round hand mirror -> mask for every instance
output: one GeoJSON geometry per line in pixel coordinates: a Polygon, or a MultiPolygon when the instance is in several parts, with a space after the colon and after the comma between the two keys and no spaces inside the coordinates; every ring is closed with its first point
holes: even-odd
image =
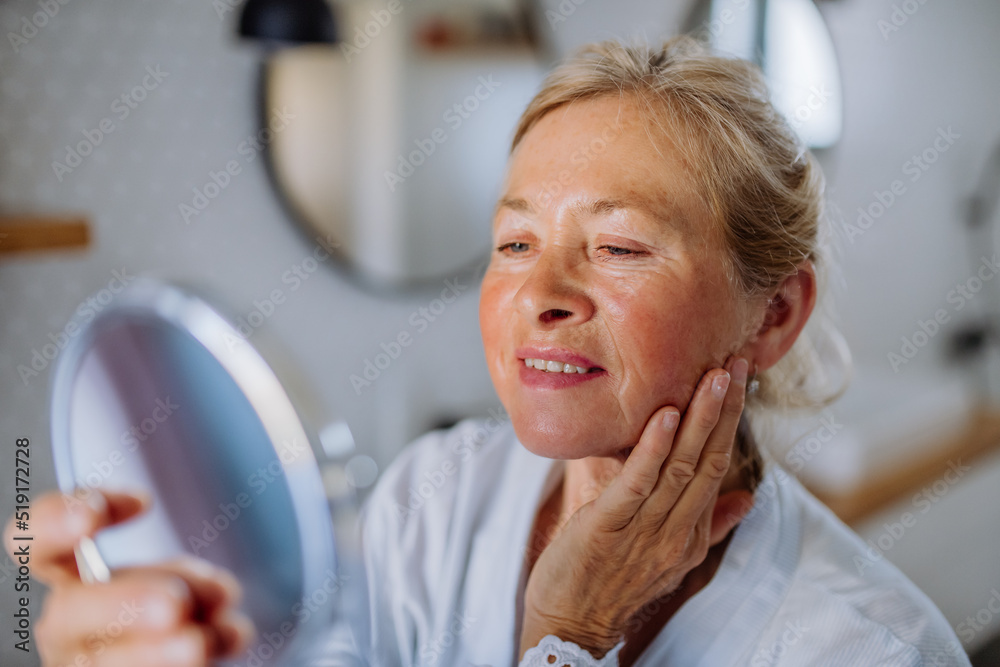
{"type": "MultiPolygon", "coordinates": [[[[270,366],[227,320],[200,298],[177,287],[140,278],[73,337],[56,366],[52,398],[52,439],[58,484],[70,503],[98,489],[145,489],[153,498],[152,508],[142,516],[101,532],[93,542],[85,539],[76,553],[82,576],[106,580],[110,568],[158,563],[188,552],[231,570],[243,586],[243,607],[259,634],[238,664],[295,664],[293,657],[348,604],[350,576],[353,564],[350,526],[334,534],[353,514],[354,504],[336,464],[315,442],[270,366]]],[[[354,448],[345,424],[341,427],[342,453],[354,448]]]]}

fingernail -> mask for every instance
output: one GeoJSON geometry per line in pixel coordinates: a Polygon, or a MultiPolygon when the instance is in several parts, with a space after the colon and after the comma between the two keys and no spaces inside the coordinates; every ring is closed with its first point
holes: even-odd
{"type": "Polygon", "coordinates": [[[131,489],[127,492],[137,500],[138,500],[142,510],[148,509],[153,503],[153,497],[151,493],[144,489],[131,489]]]}
{"type": "Polygon", "coordinates": [[[67,528],[74,535],[83,535],[89,533],[94,525],[92,515],[81,506],[86,505],[95,514],[99,517],[103,517],[107,511],[107,503],[102,494],[94,488],[84,491],[78,489],[71,494],[65,494],[64,499],[70,508],[67,528]]]}
{"type": "Polygon", "coordinates": [[[193,664],[195,661],[204,657],[199,654],[202,647],[198,645],[194,638],[189,635],[184,635],[167,641],[163,646],[162,655],[168,664],[193,664]]]}
{"type": "Polygon", "coordinates": [[[141,608],[144,612],[146,617],[145,622],[151,627],[158,629],[170,627],[175,621],[177,616],[174,605],[167,599],[159,595],[150,595],[144,602],[141,608]]]}
{"type": "Polygon", "coordinates": [[[243,595],[241,586],[237,578],[227,570],[219,569],[219,573],[216,580],[223,586],[226,591],[228,603],[232,605],[238,605],[242,600],[243,595]]]}
{"type": "Polygon", "coordinates": [[[219,574],[219,570],[213,564],[206,560],[187,554],[181,556],[180,561],[195,574],[205,579],[211,580],[215,580],[219,574]]]}
{"type": "Polygon", "coordinates": [[[252,621],[242,613],[234,611],[227,611],[215,622],[223,639],[222,655],[227,656],[241,648],[255,636],[256,632],[252,621]]]}
{"type": "Polygon", "coordinates": [[[99,516],[104,516],[108,511],[108,504],[103,494],[98,489],[93,489],[91,493],[89,493],[85,500],[86,504],[99,516]]]}
{"type": "Polygon", "coordinates": [[[732,371],[732,379],[739,385],[743,384],[746,381],[748,373],[748,362],[745,358],[741,358],[735,362],[732,371]]]}
{"type": "Polygon", "coordinates": [[[679,413],[673,409],[665,412],[662,418],[662,425],[665,430],[672,430],[677,427],[679,420],[679,413]]]}
{"type": "Polygon", "coordinates": [[[712,383],[712,392],[715,397],[722,400],[725,396],[730,382],[730,376],[728,373],[724,373],[715,378],[712,383]]]}

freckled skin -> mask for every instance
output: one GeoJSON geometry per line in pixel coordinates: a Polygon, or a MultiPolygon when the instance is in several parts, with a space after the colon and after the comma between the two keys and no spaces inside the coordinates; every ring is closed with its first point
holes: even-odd
{"type": "Polygon", "coordinates": [[[480,291],[480,323],[490,375],[520,440],[531,452],[551,458],[609,457],[635,444],[650,416],[664,404],[684,411],[701,376],[746,344],[744,332],[749,309],[735,298],[725,274],[723,243],[692,175],[666,133],[673,130],[644,119],[632,98],[612,96],[565,105],[547,114],[526,134],[511,158],[501,197],[525,200],[532,208],[499,206],[493,225],[494,252],[480,291]],[[515,355],[516,348],[529,345],[557,346],[580,353],[608,372],[604,376],[560,390],[526,388],[518,377],[524,362],[515,355]],[[634,207],[586,212],[573,206],[598,198],[653,201],[654,210],[634,207]],[[614,126],[614,136],[592,160],[572,162],[572,156],[608,132],[614,126]],[[496,248],[508,243],[521,243],[499,252],[496,248]]]}

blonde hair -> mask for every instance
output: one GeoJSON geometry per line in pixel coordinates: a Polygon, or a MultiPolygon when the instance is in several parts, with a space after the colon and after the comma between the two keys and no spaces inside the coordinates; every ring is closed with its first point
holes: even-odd
{"type": "MultiPolygon", "coordinates": [[[[726,267],[734,292],[747,302],[773,297],[784,279],[795,274],[803,260],[812,262],[822,292],[828,263],[822,242],[827,235],[824,214],[824,179],[818,162],[771,103],[764,76],[756,65],[740,59],[717,56],[691,37],[678,36],[657,47],[608,41],[586,45],[551,72],[520,118],[511,145],[512,154],[526,134],[547,113],[568,103],[611,95],[632,94],[654,118],[665,118],[677,130],[674,140],[691,165],[727,248],[726,267]]],[[[836,328],[827,322],[817,331],[804,330],[788,353],[777,365],[757,375],[760,389],[747,397],[747,410],[752,413],[767,409],[819,408],[832,402],[843,392],[850,374],[849,354],[836,328]],[[842,383],[830,390],[832,373],[821,361],[820,352],[829,343],[841,362],[842,383]]],[[[752,439],[745,424],[741,424],[741,441],[752,439]]],[[[745,443],[747,457],[756,457],[756,447],[745,443]]],[[[809,324],[823,316],[816,310],[809,324]]],[[[743,463],[759,466],[759,460],[743,463]]]]}

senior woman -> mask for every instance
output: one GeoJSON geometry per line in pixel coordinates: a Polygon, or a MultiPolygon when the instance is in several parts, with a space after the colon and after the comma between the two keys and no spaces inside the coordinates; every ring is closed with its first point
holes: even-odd
{"type": "MultiPolygon", "coordinates": [[[[349,648],[377,665],[875,665],[968,665],[953,630],[927,598],[885,559],[858,571],[852,561],[864,544],[796,482],[760,455],[743,412],[746,399],[759,408],[807,403],[810,368],[804,328],[815,306],[820,260],[822,178],[816,163],[770,104],[759,70],[746,62],[712,56],[684,37],[654,48],[605,42],[587,47],[554,71],[520,119],[493,225],[494,252],[481,287],[480,323],[489,372],[509,420],[468,421],[421,438],[405,450],[384,475],[365,508],[363,530],[370,604],[370,646],[349,648]]],[[[56,495],[41,502],[33,515],[44,523],[42,575],[54,586],[38,631],[46,664],[62,664],[82,652],[98,665],[201,665],[215,655],[240,655],[252,630],[235,610],[238,586],[229,576],[196,559],[121,573],[109,584],[81,587],[71,556],[75,539],[143,511],[141,499],[106,492],[104,502],[77,514],[63,509],[56,495]],[[98,655],[86,634],[108,621],[130,595],[156,607],[98,655]]],[[[338,639],[330,639],[327,664],[338,664],[338,639]]]]}

